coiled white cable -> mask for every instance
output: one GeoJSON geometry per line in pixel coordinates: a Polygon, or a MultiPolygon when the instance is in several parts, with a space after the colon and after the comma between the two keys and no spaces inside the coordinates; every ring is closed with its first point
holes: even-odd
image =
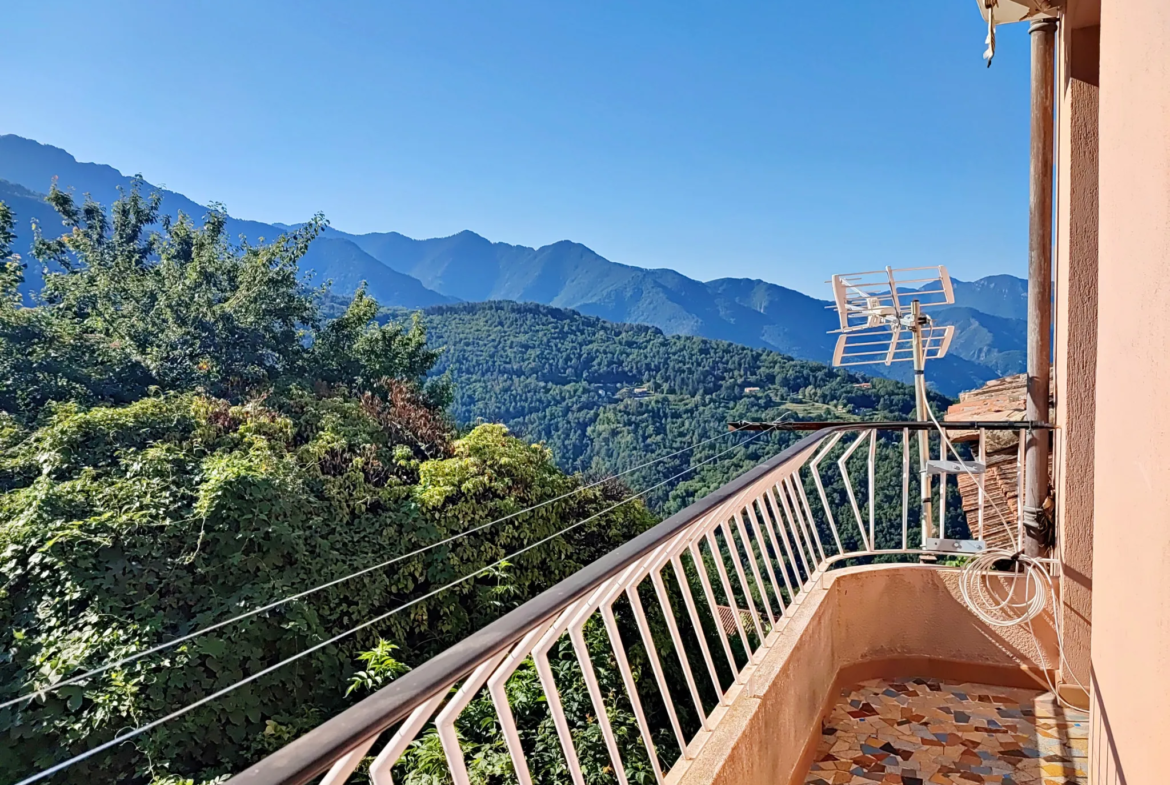
{"type": "Polygon", "coordinates": [[[1010,627],[1026,623],[1043,613],[1051,597],[1056,594],[1045,564],[1024,555],[1003,550],[989,550],[972,558],[960,571],[960,591],[966,605],[984,622],[993,627],[1010,627]],[[1020,570],[1013,572],[995,571],[995,564],[1004,561],[1014,562],[1020,570]],[[1020,589],[1021,578],[1024,585],[1020,589]]]}
{"type": "MultiPolygon", "coordinates": [[[[960,570],[960,592],[968,608],[988,625],[1001,628],[1024,625],[1033,641],[1042,677],[1056,701],[1065,709],[1082,710],[1061,696],[1058,686],[1050,679],[1048,659],[1041,642],[1032,625],[1032,620],[1045,613],[1051,597],[1054,607],[1056,594],[1052,578],[1044,561],[1003,550],[992,550],[975,557],[960,570]],[[1017,572],[995,571],[995,563],[1012,560],[1018,567],[1017,572]],[[1021,578],[1025,584],[1019,588],[1021,578]]],[[[1059,614],[1053,611],[1051,620],[1058,652],[1058,662],[1052,664],[1061,667],[1065,676],[1088,694],[1065,656],[1065,648],[1059,614]]]]}

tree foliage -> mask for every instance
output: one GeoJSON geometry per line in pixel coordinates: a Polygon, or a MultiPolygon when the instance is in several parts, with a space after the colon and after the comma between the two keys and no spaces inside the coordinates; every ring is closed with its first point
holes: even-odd
{"type": "Polygon", "coordinates": [[[377,304],[360,291],[338,319],[323,319],[316,294],[298,281],[295,263],[321,225],[319,220],[269,244],[232,246],[223,235],[223,212],[213,211],[198,227],[191,219],[159,220],[156,198],[128,192],[108,211],[55,189],[49,196],[67,231],[36,241],[36,260],[48,270],[40,304],[26,308],[14,295],[22,260],[8,259],[9,213],[0,212],[5,287],[0,321],[0,701],[16,697],[271,601],[434,543],[540,501],[569,496],[506,522],[39,698],[0,710],[0,781],[12,781],[206,696],[338,633],[469,575],[474,577],[72,769],[57,779],[131,782],[205,780],[234,772],[357,699],[351,680],[375,687],[389,660],[419,663],[647,527],[653,520],[640,504],[626,504],[507,563],[507,601],[501,601],[502,558],[614,504],[625,490],[609,484],[580,491],[581,479],[559,471],[546,448],[524,443],[496,424],[457,434],[444,409],[450,388],[428,376],[438,356],[420,322],[377,323],[377,304]]]}
{"type": "Polygon", "coordinates": [[[143,196],[136,187],[115,203],[110,214],[89,198],[79,207],[71,195],[53,186],[47,198],[61,216],[67,232],[56,238],[37,237],[33,252],[47,268],[61,270],[47,273],[42,298],[58,313],[67,314],[88,332],[106,337],[144,370],[151,383],[168,390],[201,388],[211,395],[235,398],[302,374],[307,352],[303,344],[305,331],[313,326],[315,311],[311,296],[298,285],[297,261],[324,224],[320,217],[270,244],[230,248],[224,233],[226,214],[214,209],[198,228],[188,216],[159,218],[159,196],[143,196]],[[157,223],[161,231],[149,231],[157,223]]]}

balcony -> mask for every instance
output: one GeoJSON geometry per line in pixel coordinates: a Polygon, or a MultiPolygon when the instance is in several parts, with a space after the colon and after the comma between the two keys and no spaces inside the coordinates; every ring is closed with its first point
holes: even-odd
{"type": "MultiPolygon", "coordinates": [[[[992,625],[972,612],[964,598],[961,569],[938,552],[964,533],[984,540],[992,527],[1018,547],[1024,535],[1015,511],[988,507],[978,474],[966,474],[978,495],[967,516],[946,473],[920,478],[916,451],[947,457],[947,447],[927,423],[859,423],[823,428],[518,608],[230,780],[236,785],[371,782],[455,783],[630,782],[709,784],[987,782],[1010,784],[1084,782],[1087,717],[1053,704],[1048,693],[1059,658],[1051,592],[1043,612],[1027,625],[992,625]],[[497,764],[486,766],[462,748],[471,734],[499,742],[497,764]],[[516,705],[515,679],[539,683],[541,701],[516,705]],[[559,749],[534,742],[532,723],[552,724],[559,749]]],[[[968,460],[983,456],[990,431],[1022,439],[1027,423],[947,423],[971,439],[968,460]]],[[[1007,600],[1029,592],[1023,573],[991,572],[1007,600]]]]}

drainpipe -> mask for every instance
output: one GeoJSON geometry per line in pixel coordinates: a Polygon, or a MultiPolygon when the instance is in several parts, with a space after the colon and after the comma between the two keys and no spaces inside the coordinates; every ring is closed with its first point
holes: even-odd
{"type": "MultiPolygon", "coordinates": [[[[1051,357],[1052,281],[1054,65],[1057,19],[1050,18],[1033,21],[1029,30],[1031,38],[1031,128],[1029,225],[1029,258],[1026,419],[1036,422],[1048,422],[1049,416],[1051,357]]],[[[1024,500],[1025,553],[1030,556],[1042,556],[1043,534],[1037,520],[1050,488],[1049,468],[1050,436],[1049,431],[1032,431],[1027,434],[1024,500]]]]}

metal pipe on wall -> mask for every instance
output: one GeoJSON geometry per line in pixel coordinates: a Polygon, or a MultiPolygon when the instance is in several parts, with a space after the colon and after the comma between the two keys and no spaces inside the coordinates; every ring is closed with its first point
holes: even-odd
{"type": "MultiPolygon", "coordinates": [[[[1049,418],[1051,359],[1053,192],[1055,52],[1057,20],[1053,18],[1033,21],[1029,30],[1031,37],[1031,126],[1029,228],[1029,263],[1026,420],[1046,422],[1049,418]]],[[[1049,462],[1050,432],[1034,430],[1029,432],[1027,440],[1023,510],[1026,535],[1024,548],[1026,555],[1039,556],[1043,546],[1043,534],[1036,520],[1050,492],[1049,462]]]]}

